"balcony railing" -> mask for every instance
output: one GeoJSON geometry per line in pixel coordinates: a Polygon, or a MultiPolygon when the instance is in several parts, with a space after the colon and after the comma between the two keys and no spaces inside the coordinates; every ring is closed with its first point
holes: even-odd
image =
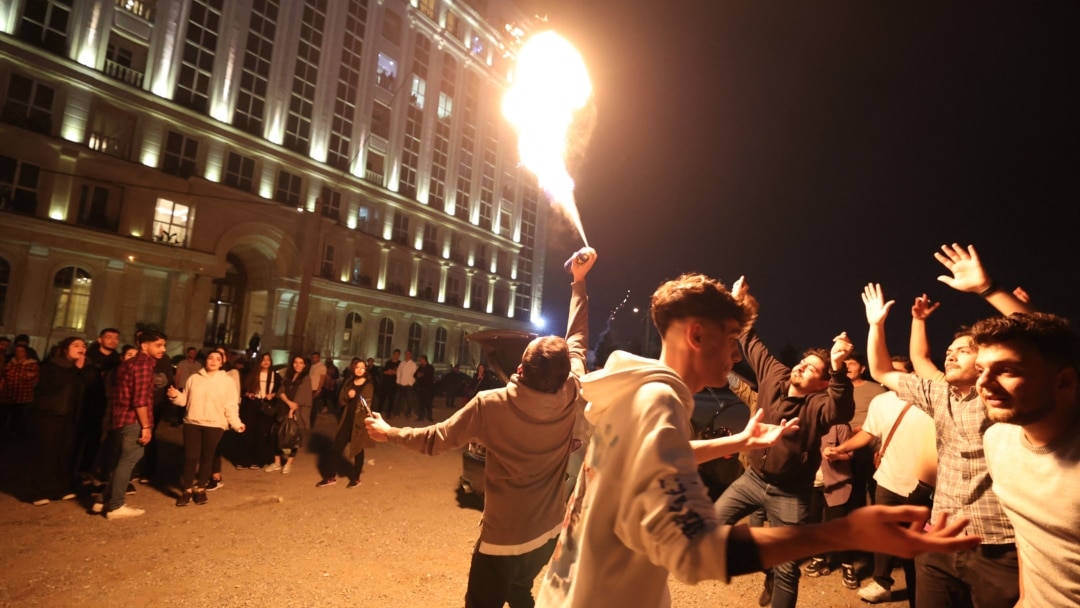
{"type": "Polygon", "coordinates": [[[115,0],[116,6],[139,17],[148,21],[153,21],[153,15],[156,3],[154,0],[115,0]]]}
{"type": "Polygon", "coordinates": [[[87,144],[91,149],[122,159],[127,159],[127,144],[119,139],[109,137],[102,134],[91,132],[89,136],[87,144]]]}
{"type": "Polygon", "coordinates": [[[370,170],[365,170],[365,180],[380,186],[385,186],[384,179],[384,175],[380,173],[370,170]]]}
{"type": "Polygon", "coordinates": [[[141,89],[145,73],[120,64],[106,58],[104,71],[107,76],[141,89]]]}

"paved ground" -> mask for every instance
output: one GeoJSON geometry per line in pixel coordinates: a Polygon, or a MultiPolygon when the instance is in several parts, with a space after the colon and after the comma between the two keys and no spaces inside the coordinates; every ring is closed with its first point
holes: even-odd
{"type": "MultiPolygon", "coordinates": [[[[384,445],[368,452],[362,487],[348,491],[343,483],[318,490],[314,453],[302,453],[291,475],[226,469],[224,488],[210,494],[209,505],[175,508],[175,490],[166,483],[141,487],[129,504],[148,510],[146,516],[113,522],[89,513],[88,504],[72,501],[36,507],[18,500],[26,468],[13,441],[0,446],[0,606],[22,607],[97,606],[209,606],[446,607],[461,606],[471,551],[476,538],[479,513],[475,504],[455,491],[462,461],[459,452],[432,458],[384,445]]],[[[756,607],[761,575],[737,578],[730,585],[707,583],[692,587],[672,581],[673,606],[688,608],[756,607]]],[[[799,606],[824,608],[866,606],[833,575],[822,579],[803,579],[799,606]]],[[[179,430],[163,425],[159,438],[167,459],[180,455],[179,430]]],[[[332,415],[321,415],[313,445],[325,446],[334,423],[332,415]]],[[[436,408],[438,418],[449,411],[436,408]]]]}

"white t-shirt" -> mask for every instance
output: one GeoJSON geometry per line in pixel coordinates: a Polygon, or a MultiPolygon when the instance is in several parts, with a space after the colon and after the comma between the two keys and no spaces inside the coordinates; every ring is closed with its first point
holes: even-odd
{"type": "Polygon", "coordinates": [[[1015,531],[1016,544],[1021,563],[1021,582],[1027,606],[1080,606],[1080,424],[1074,424],[1070,432],[1048,446],[1035,447],[1025,438],[1022,427],[999,423],[991,426],[984,434],[984,449],[994,491],[1015,531]]]}
{"type": "MultiPolygon", "coordinates": [[[[878,484],[897,495],[906,496],[918,485],[918,463],[923,454],[936,452],[935,426],[933,419],[920,408],[913,406],[908,409],[892,437],[874,477],[878,484]]],[[[870,404],[868,413],[862,429],[876,438],[879,451],[905,405],[894,392],[890,391],[874,397],[870,404]]]]}
{"type": "Polygon", "coordinates": [[[320,390],[327,371],[326,365],[321,360],[319,362],[312,364],[309,371],[309,378],[311,382],[313,392],[316,392],[320,390]]]}

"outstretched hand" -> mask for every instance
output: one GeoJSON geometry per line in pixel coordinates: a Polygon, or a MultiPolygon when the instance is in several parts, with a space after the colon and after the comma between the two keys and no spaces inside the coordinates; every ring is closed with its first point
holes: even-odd
{"type": "Polygon", "coordinates": [[[979,293],[989,288],[992,282],[986,274],[974,246],[970,245],[965,249],[956,243],[950,245],[943,245],[940,252],[935,252],[934,257],[953,275],[940,275],[936,279],[958,291],[975,293],[979,293]]]}
{"type": "Polygon", "coordinates": [[[760,422],[764,415],[764,409],[759,409],[750,419],[746,427],[740,434],[739,438],[745,442],[745,449],[761,449],[771,447],[777,443],[783,435],[799,431],[799,421],[797,417],[790,420],[782,420],[779,425],[769,424],[760,422]]]}
{"type": "Polygon", "coordinates": [[[873,325],[883,324],[888,315],[889,310],[896,301],[891,300],[885,302],[881,285],[877,283],[870,283],[864,288],[862,299],[865,307],[868,324],[873,325]]]}
{"type": "Polygon", "coordinates": [[[854,350],[854,346],[846,332],[843,332],[834,338],[834,342],[830,353],[830,357],[833,370],[838,370],[843,367],[844,363],[854,350]]]}
{"type": "Polygon", "coordinates": [[[597,260],[597,254],[596,250],[590,247],[585,247],[573,253],[566,263],[566,267],[569,268],[575,282],[583,280],[597,260]]]}
{"type": "Polygon", "coordinates": [[[854,542],[854,549],[874,553],[881,553],[910,559],[919,554],[929,552],[952,552],[972,549],[981,543],[981,538],[976,536],[960,536],[970,520],[960,517],[949,523],[947,514],[943,514],[930,528],[923,532],[924,523],[929,519],[930,512],[926,507],[908,506],[888,507],[877,505],[854,510],[846,519],[850,532],[844,536],[854,542]]]}
{"type": "Polygon", "coordinates": [[[932,302],[925,293],[920,296],[916,297],[911,309],[911,314],[914,319],[925,320],[940,306],[940,302],[932,302]]]}
{"type": "Polygon", "coordinates": [[[374,440],[380,442],[386,442],[390,431],[392,427],[383,419],[380,413],[376,412],[365,418],[365,426],[370,437],[374,440]]]}

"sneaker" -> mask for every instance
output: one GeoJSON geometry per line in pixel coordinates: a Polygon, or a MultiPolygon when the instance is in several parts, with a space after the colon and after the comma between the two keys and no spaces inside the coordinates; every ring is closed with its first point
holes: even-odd
{"type": "Polygon", "coordinates": [[[276,462],[266,466],[263,470],[268,473],[280,471],[282,469],[281,465],[276,462]]]}
{"type": "Polygon", "coordinates": [[[41,499],[34,500],[31,505],[38,506],[42,506],[46,505],[50,503],[50,500],[46,498],[39,498],[41,499]]]}
{"type": "Polygon", "coordinates": [[[181,507],[188,506],[193,496],[190,490],[182,493],[181,496],[177,500],[175,504],[177,507],[181,507]]]}
{"type": "Polygon", "coordinates": [[[214,491],[225,485],[222,479],[211,478],[205,489],[206,492],[214,491]]]}
{"type": "Polygon", "coordinates": [[[258,470],[262,468],[262,466],[256,464],[252,464],[247,467],[250,470],[258,470]]]}
{"type": "Polygon", "coordinates": [[[316,487],[325,487],[337,484],[336,478],[325,478],[316,484],[316,487]]]}
{"type": "Polygon", "coordinates": [[[129,482],[126,489],[126,495],[132,495],[136,494],[137,490],[135,485],[129,482]]]}
{"type": "Polygon", "coordinates": [[[825,559],[821,558],[813,558],[810,563],[803,569],[807,576],[814,577],[826,576],[831,573],[831,569],[825,559]]]}
{"type": "Polygon", "coordinates": [[[292,468],[292,464],[290,463],[286,463],[282,468],[281,472],[283,473],[281,474],[287,474],[291,473],[292,468]]]}
{"type": "Polygon", "coordinates": [[[131,507],[125,504],[116,509],[110,511],[106,514],[106,518],[110,520],[128,518],[140,516],[144,514],[145,510],[137,508],[131,507]]]}
{"type": "Polygon", "coordinates": [[[100,502],[94,502],[91,508],[91,512],[97,514],[102,513],[104,507],[104,503],[100,502]]]}
{"type": "Polygon", "coordinates": [[[236,470],[246,470],[249,468],[245,465],[239,464],[236,464],[235,467],[236,470]]]}
{"type": "Polygon", "coordinates": [[[854,566],[850,564],[842,564],[842,582],[845,587],[853,590],[859,588],[859,579],[856,574],[854,566]]]}
{"type": "Polygon", "coordinates": [[[200,506],[207,504],[208,500],[207,494],[205,490],[196,490],[193,494],[193,499],[195,504],[200,506]]]}
{"type": "Polygon", "coordinates": [[[859,589],[858,594],[861,599],[867,602],[872,603],[886,602],[891,600],[891,590],[883,587],[874,580],[869,584],[859,589]]]}
{"type": "Polygon", "coordinates": [[[61,498],[62,501],[66,501],[75,499],[77,495],[73,492],[69,492],[64,494],[61,498]]]}
{"type": "Polygon", "coordinates": [[[346,487],[348,488],[346,489],[352,489],[358,487],[361,483],[359,479],[355,479],[357,480],[350,480],[346,487]]]}

